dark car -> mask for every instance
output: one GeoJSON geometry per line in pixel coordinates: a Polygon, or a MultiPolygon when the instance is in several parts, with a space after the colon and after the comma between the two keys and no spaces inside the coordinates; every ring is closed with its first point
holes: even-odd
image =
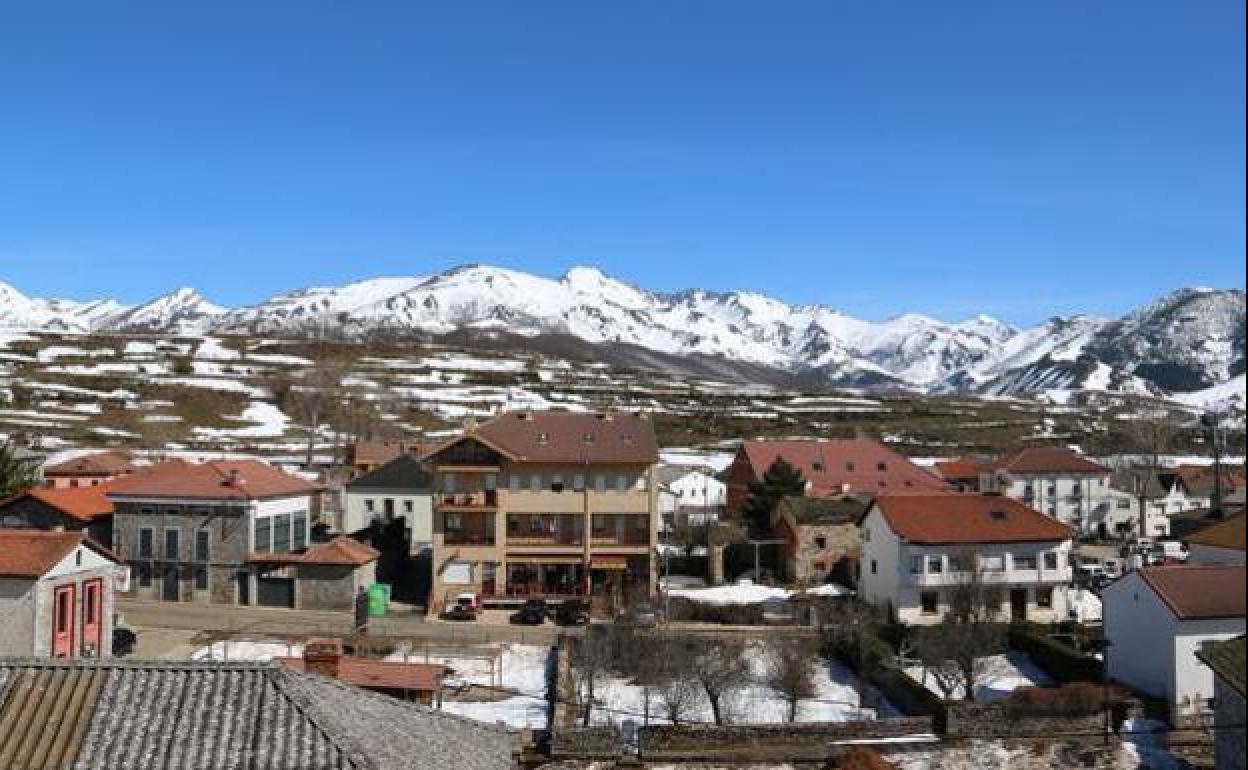
{"type": "Polygon", "coordinates": [[[555,613],[555,623],[565,626],[588,625],[590,621],[589,605],[584,601],[579,599],[569,599],[560,604],[555,613]]]}
{"type": "Polygon", "coordinates": [[[442,617],[446,620],[457,621],[475,621],[477,617],[477,609],[474,598],[470,595],[462,595],[452,602],[448,602],[444,609],[442,617]]]}
{"type": "Polygon", "coordinates": [[[520,609],[510,616],[510,623],[520,625],[540,625],[544,623],[549,614],[548,606],[542,600],[530,599],[525,602],[520,609]]]}
{"type": "Polygon", "coordinates": [[[112,656],[119,657],[132,654],[135,648],[137,640],[136,634],[131,630],[127,628],[114,628],[112,635],[112,656]]]}

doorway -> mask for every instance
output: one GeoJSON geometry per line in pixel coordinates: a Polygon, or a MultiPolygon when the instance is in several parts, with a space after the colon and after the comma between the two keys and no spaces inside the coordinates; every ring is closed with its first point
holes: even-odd
{"type": "Polygon", "coordinates": [[[1011,621],[1025,621],[1027,616],[1028,593],[1026,589],[1011,589],[1010,594],[1011,621]]]}

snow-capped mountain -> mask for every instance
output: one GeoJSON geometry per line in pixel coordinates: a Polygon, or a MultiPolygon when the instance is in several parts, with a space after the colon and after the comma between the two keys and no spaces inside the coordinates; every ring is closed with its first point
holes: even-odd
{"type": "Polygon", "coordinates": [[[177,334],[191,334],[202,333],[211,327],[216,319],[226,312],[224,308],[209,302],[193,289],[180,288],[172,292],[103,320],[99,328],[111,331],[136,332],[169,332],[177,334]]]}
{"type": "Polygon", "coordinates": [[[110,301],[91,303],[30,299],[0,283],[0,326],[71,331],[109,330],[192,333],[299,335],[321,327],[350,335],[385,333],[430,335],[507,333],[527,337],[566,335],[592,345],[627,345],[633,350],[774,369],[810,381],[845,386],[884,385],[922,390],[1008,395],[1071,389],[1185,392],[1216,387],[1244,372],[1244,292],[1182,289],[1117,320],[1084,315],[1055,318],[1023,331],[984,315],[953,324],[911,313],[880,322],[860,320],[821,305],[791,305],[750,291],[655,293],[612,279],[593,267],[577,267],[557,279],[480,265],[466,265],[429,276],[377,278],[335,287],[309,288],[282,294],[252,306],[225,311],[186,288],[132,309],[110,301]]]}

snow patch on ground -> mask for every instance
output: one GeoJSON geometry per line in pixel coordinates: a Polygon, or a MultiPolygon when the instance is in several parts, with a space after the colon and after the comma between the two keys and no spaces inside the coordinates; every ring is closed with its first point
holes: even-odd
{"type": "MultiPolygon", "coordinates": [[[[986,667],[982,681],[975,686],[974,701],[981,703],[991,703],[1007,698],[1016,688],[1028,686],[1046,686],[1052,684],[1050,677],[1025,654],[1014,650],[1006,654],[980,659],[986,667]]],[[[929,673],[925,675],[924,667],[913,666],[903,669],[906,675],[940,697],[945,697],[937,683],[936,678],[929,673]]],[[[950,695],[950,699],[957,700],[964,697],[964,688],[959,684],[950,695]]]]}
{"type": "Polygon", "coordinates": [[[194,661],[268,661],[276,657],[300,657],[304,651],[302,643],[273,640],[256,641],[244,640],[222,640],[199,648],[191,653],[190,659],[194,661]]]}
{"type": "Polygon", "coordinates": [[[747,580],[734,584],[702,589],[676,589],[669,592],[673,598],[681,598],[701,603],[716,605],[738,605],[755,604],[777,599],[786,600],[792,596],[792,592],[785,589],[759,585],[747,580]]]}

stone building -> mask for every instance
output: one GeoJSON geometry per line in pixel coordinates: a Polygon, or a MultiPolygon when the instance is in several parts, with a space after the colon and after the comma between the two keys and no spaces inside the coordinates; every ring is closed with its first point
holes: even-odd
{"type": "Polygon", "coordinates": [[[113,505],[106,495],[107,484],[74,488],[34,487],[0,501],[0,529],[9,528],[50,530],[83,531],[96,542],[105,546],[112,546],[112,531],[113,505]]]}
{"type": "Polygon", "coordinates": [[[783,498],[776,507],[772,520],[772,531],[774,536],[785,541],[783,548],[786,580],[802,585],[815,585],[831,580],[852,585],[856,580],[856,566],[860,544],[858,521],[868,507],[865,500],[850,496],[826,498],[792,497],[783,498]]]}

